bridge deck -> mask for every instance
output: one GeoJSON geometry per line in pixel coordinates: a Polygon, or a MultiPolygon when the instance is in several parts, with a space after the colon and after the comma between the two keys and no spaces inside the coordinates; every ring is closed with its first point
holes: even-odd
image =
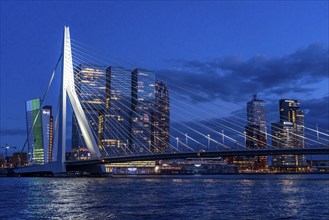
{"type": "Polygon", "coordinates": [[[181,153],[159,154],[137,155],[131,156],[113,157],[109,157],[98,159],[85,160],[69,161],[66,162],[66,165],[71,166],[75,166],[93,164],[98,164],[113,163],[133,161],[163,160],[170,159],[181,159],[203,157],[218,157],[241,156],[258,156],[281,155],[312,155],[329,154],[329,148],[320,148],[308,149],[300,148],[298,149],[292,148],[288,149],[261,149],[239,150],[228,150],[209,152],[193,152],[181,153]]]}

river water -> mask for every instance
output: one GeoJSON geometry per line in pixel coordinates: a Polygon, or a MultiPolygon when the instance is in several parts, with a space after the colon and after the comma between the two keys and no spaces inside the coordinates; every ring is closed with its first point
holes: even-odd
{"type": "Polygon", "coordinates": [[[329,180],[319,178],[274,178],[270,176],[262,178],[234,178],[202,177],[188,178],[179,176],[168,178],[0,178],[0,219],[144,219],[286,219],[329,219],[329,180]]]}

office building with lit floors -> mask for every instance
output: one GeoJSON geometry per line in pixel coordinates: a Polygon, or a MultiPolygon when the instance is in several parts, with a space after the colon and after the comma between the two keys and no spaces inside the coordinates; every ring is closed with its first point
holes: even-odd
{"type": "MultiPolygon", "coordinates": [[[[245,133],[246,147],[250,149],[261,149],[267,147],[267,135],[265,111],[265,103],[263,100],[259,99],[254,95],[252,100],[247,103],[247,125],[245,128],[245,133]]],[[[251,163],[250,166],[251,169],[263,169],[267,168],[268,164],[267,160],[268,160],[267,156],[258,156],[254,157],[245,158],[251,163]]]]}
{"type": "Polygon", "coordinates": [[[36,99],[30,100],[26,102],[26,118],[27,122],[28,144],[28,152],[30,156],[30,158],[29,158],[33,163],[38,164],[43,164],[44,162],[44,156],[43,137],[42,122],[42,118],[40,112],[40,99],[38,98],[36,99]]]}
{"type": "Polygon", "coordinates": [[[52,162],[53,158],[53,121],[52,110],[52,106],[44,106],[42,109],[41,113],[42,117],[42,126],[44,154],[44,159],[45,163],[47,163],[52,162]]]}
{"type": "MultiPolygon", "coordinates": [[[[104,66],[89,64],[80,64],[74,69],[75,87],[77,94],[82,106],[82,108],[85,113],[93,134],[98,143],[98,146],[102,149],[101,147],[102,133],[99,128],[103,126],[102,124],[103,120],[103,113],[105,108],[106,86],[106,67],[104,66]]],[[[72,148],[87,148],[85,143],[75,115],[73,112],[72,121],[72,148]]]]}
{"type": "Polygon", "coordinates": [[[151,140],[151,151],[154,153],[165,153],[169,149],[170,133],[170,110],[169,91],[166,85],[162,82],[156,82],[154,92],[155,90],[155,94],[154,107],[152,112],[151,123],[151,129],[152,133],[151,140]]]}
{"type": "Polygon", "coordinates": [[[53,125],[52,106],[45,106],[40,109],[41,102],[39,98],[38,99],[34,99],[26,102],[26,117],[27,123],[28,143],[28,152],[29,158],[27,159],[35,164],[41,164],[48,163],[52,161],[53,144],[53,125]]]}
{"type": "MultiPolygon", "coordinates": [[[[304,114],[300,107],[300,103],[296,100],[281,99],[279,104],[280,108],[280,122],[272,124],[272,146],[275,148],[304,148],[304,114]]],[[[303,167],[305,164],[305,159],[303,155],[282,155],[277,156],[272,156],[272,166],[273,166],[279,169],[295,169],[303,167]]]]}
{"type": "Polygon", "coordinates": [[[129,142],[131,127],[131,118],[132,88],[132,75],[131,71],[121,67],[110,66],[106,70],[106,104],[104,114],[104,125],[101,129],[103,134],[102,144],[106,152],[109,156],[126,154],[130,154],[131,150],[129,147],[129,142]]]}
{"type": "Polygon", "coordinates": [[[131,106],[132,110],[131,115],[131,129],[129,141],[130,146],[132,151],[140,154],[147,153],[151,153],[152,143],[152,138],[151,123],[152,113],[154,108],[155,94],[154,96],[155,77],[155,73],[145,70],[136,69],[132,71],[132,89],[131,106]]]}

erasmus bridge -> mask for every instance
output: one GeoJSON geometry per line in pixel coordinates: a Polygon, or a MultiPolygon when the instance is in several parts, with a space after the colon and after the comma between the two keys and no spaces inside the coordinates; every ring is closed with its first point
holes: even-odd
{"type": "MultiPolygon", "coordinates": [[[[101,173],[105,172],[105,168],[104,164],[137,161],[149,161],[194,158],[201,158],[243,156],[295,155],[317,155],[322,154],[329,155],[329,135],[327,130],[319,131],[305,126],[305,131],[309,131],[308,135],[300,137],[306,144],[304,148],[280,148],[263,143],[264,148],[258,149],[252,149],[247,147],[243,141],[238,141],[236,137],[246,140],[246,134],[244,131],[245,123],[241,123],[241,118],[233,117],[230,119],[221,119],[225,122],[219,123],[205,118],[208,124],[203,124],[195,121],[193,126],[180,123],[176,123],[178,127],[172,126],[170,129],[184,138],[179,138],[169,133],[168,134],[174,143],[168,142],[168,148],[165,152],[160,150],[161,140],[157,142],[145,144],[137,132],[131,137],[137,145],[133,147],[129,147],[125,144],[116,146],[114,151],[110,153],[98,143],[97,135],[91,126],[88,113],[85,109],[84,105],[88,105],[92,108],[93,103],[84,103],[79,94],[80,88],[77,84],[74,70],[76,69],[79,63],[97,63],[98,59],[97,54],[93,57],[87,52],[75,55],[71,42],[69,27],[64,27],[63,46],[62,53],[50,80],[50,83],[41,103],[44,101],[54,77],[57,67],[61,61],[62,67],[60,85],[60,92],[58,102],[58,110],[55,117],[54,128],[54,132],[55,138],[53,148],[55,157],[53,161],[48,163],[31,165],[14,169],[14,172],[18,174],[39,173],[63,174],[69,171],[84,171],[92,173],[101,173]],[[76,160],[66,161],[65,157],[67,146],[66,134],[67,132],[67,109],[71,106],[82,135],[83,140],[91,155],[90,159],[84,160],[76,160]],[[194,133],[207,142],[206,144],[193,136],[186,133],[186,129],[194,133]],[[217,133],[217,139],[212,135],[217,133]],[[228,132],[225,134],[223,129],[228,132]],[[138,148],[143,150],[134,150],[138,148]]],[[[195,107],[182,104],[177,97],[170,109],[176,109],[184,114],[194,114],[191,110],[195,107]]],[[[105,125],[103,129],[108,130],[115,129],[114,136],[123,133],[127,133],[127,126],[119,126],[109,128],[105,125]]],[[[197,116],[201,119],[212,111],[211,109],[202,109],[203,114],[197,116]]],[[[121,108],[128,108],[127,103],[123,99],[120,104],[121,108]]],[[[154,124],[158,131],[163,132],[163,127],[154,124]]],[[[124,89],[124,87],[130,86],[122,82],[120,86],[124,89]]],[[[89,94],[94,94],[98,91],[94,91],[90,88],[89,94]]],[[[172,87],[179,87],[179,85],[167,83],[172,87]]],[[[132,115],[126,115],[126,118],[133,120],[132,115]]],[[[263,134],[269,137],[272,135],[265,131],[263,134]]],[[[144,128],[151,134],[150,127],[144,128]]],[[[139,117],[143,117],[137,113],[135,114],[139,117]]],[[[174,99],[173,95],[170,99],[174,99]]]]}

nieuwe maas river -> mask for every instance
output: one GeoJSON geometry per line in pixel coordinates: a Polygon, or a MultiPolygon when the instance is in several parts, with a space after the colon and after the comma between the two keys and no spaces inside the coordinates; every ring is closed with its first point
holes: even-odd
{"type": "Polygon", "coordinates": [[[329,180],[313,179],[303,179],[298,178],[288,179],[283,177],[278,179],[270,176],[260,179],[215,178],[211,177],[193,178],[178,177],[170,178],[0,178],[0,219],[117,219],[329,219],[329,180]]]}

